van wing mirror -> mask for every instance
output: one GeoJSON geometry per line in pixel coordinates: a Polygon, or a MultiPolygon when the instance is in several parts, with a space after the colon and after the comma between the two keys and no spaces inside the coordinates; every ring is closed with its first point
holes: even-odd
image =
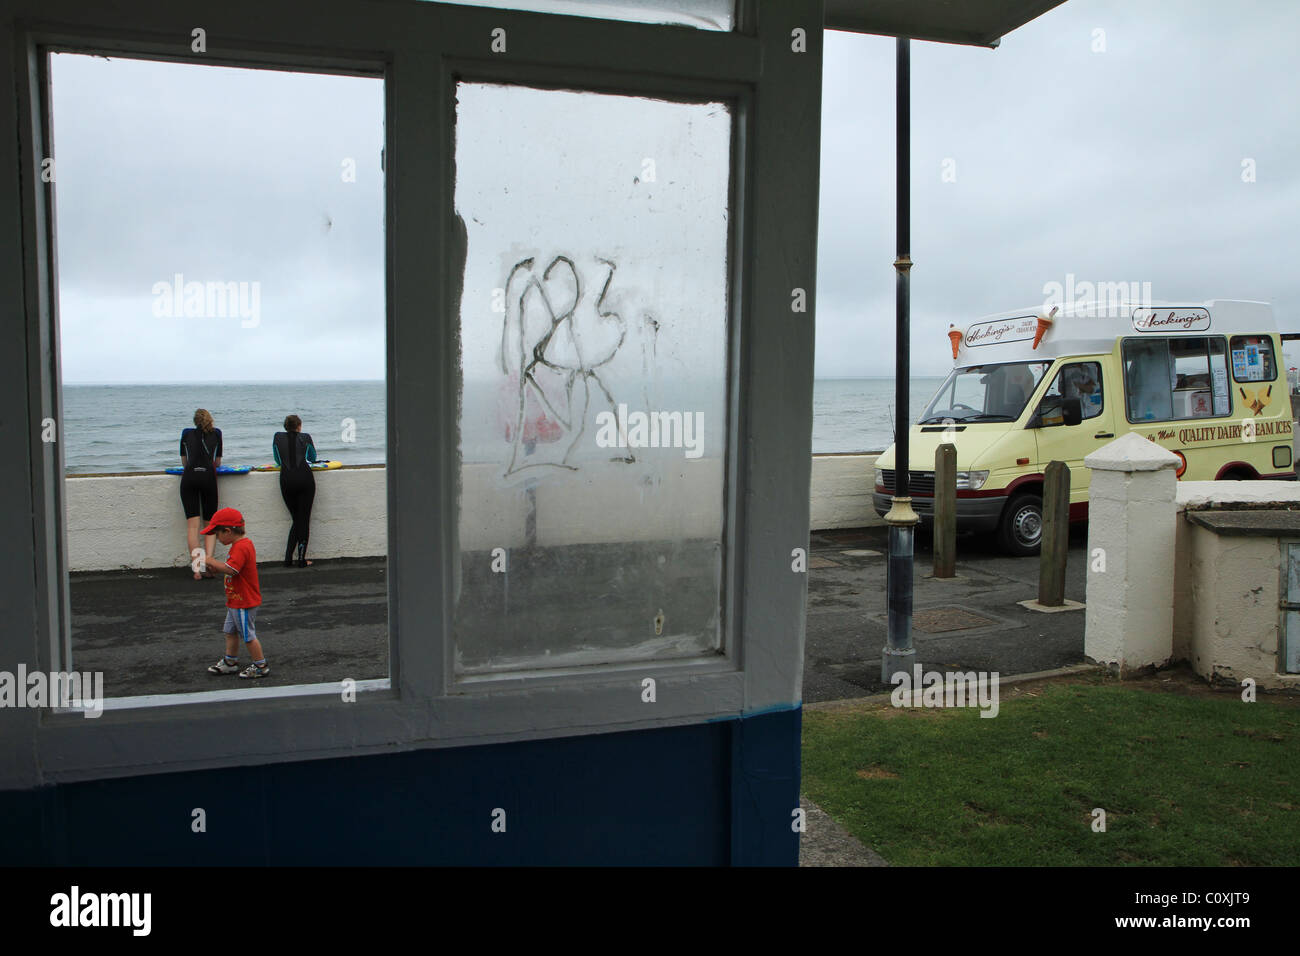
{"type": "Polygon", "coordinates": [[[1083,420],[1081,400],[1076,397],[1072,397],[1063,399],[1062,408],[1062,412],[1065,426],[1079,425],[1083,420]]]}

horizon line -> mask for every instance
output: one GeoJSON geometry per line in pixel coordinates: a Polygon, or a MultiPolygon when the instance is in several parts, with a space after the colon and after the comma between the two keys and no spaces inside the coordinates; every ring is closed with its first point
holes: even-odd
{"type": "MultiPolygon", "coordinates": [[[[225,379],[204,381],[202,385],[215,386],[231,384],[250,385],[264,385],[363,384],[386,383],[386,378],[361,379],[305,379],[283,380],[255,379],[225,379]]],[[[65,387],[149,386],[153,385],[193,387],[197,384],[193,381],[163,380],[114,380],[110,381],[65,381],[60,384],[65,387]]],[[[814,374],[814,381],[845,381],[875,379],[892,380],[896,376],[889,374],[846,374],[818,375],[814,374]]],[[[911,378],[945,378],[948,372],[913,372],[911,378]]],[[[477,383],[496,381],[495,379],[469,379],[477,383]]]]}

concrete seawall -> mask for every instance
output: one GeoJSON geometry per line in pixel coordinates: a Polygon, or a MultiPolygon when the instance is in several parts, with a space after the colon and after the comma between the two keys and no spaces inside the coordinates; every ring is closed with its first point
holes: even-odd
{"type": "MultiPolygon", "coordinates": [[[[189,563],[177,476],[147,472],[139,475],[71,477],[66,484],[69,571],[180,567],[189,563]]],[[[634,540],[650,526],[682,538],[708,531],[720,497],[722,470],[718,460],[687,463],[680,477],[691,501],[700,503],[683,514],[675,511],[675,526],[665,529],[654,495],[622,479],[615,464],[588,469],[589,489],[580,515],[570,514],[569,496],[549,495],[544,484],[536,492],[537,542],[546,545],[634,540]]],[[[386,470],[383,466],[360,466],[316,473],[316,495],[312,512],[310,557],[323,558],[382,556],[387,553],[386,470]]],[[[875,454],[813,456],[811,484],[811,531],[880,525],[870,503],[875,454]]],[[[220,478],[220,505],[237,507],[245,516],[261,562],[280,561],[290,524],[275,472],[254,473],[220,478]]],[[[524,541],[523,509],[482,509],[464,515],[461,546],[471,550],[516,546],[524,541]]],[[[465,470],[466,485],[495,482],[495,465],[470,465],[465,470]]]]}
{"type": "MultiPolygon", "coordinates": [[[[179,476],[153,473],[130,476],[76,477],[66,480],[68,570],[72,571],[180,567],[191,561],[186,550],[186,524],[179,494],[179,476]]],[[[359,467],[319,473],[311,524],[311,558],[381,556],[387,552],[385,468],[359,467]]],[[[236,507],[243,513],[258,549],[258,562],[281,561],[290,523],[288,511],[280,495],[277,472],[252,473],[238,476],[220,476],[219,505],[236,507]]]]}
{"type": "Polygon", "coordinates": [[[873,509],[872,498],[875,462],[879,452],[859,454],[813,455],[810,490],[810,526],[813,531],[863,527],[883,526],[884,522],[873,509]]]}

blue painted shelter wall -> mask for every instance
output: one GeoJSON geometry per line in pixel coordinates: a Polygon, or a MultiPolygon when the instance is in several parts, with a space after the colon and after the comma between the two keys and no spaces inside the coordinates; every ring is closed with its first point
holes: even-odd
{"type": "Polygon", "coordinates": [[[615,865],[797,865],[798,843],[790,813],[799,803],[801,709],[688,726],[482,746],[120,778],[0,793],[0,819],[6,820],[0,865],[615,865]],[[191,831],[192,810],[206,810],[206,833],[191,831]],[[506,809],[506,832],[492,832],[492,810],[506,809]]]}

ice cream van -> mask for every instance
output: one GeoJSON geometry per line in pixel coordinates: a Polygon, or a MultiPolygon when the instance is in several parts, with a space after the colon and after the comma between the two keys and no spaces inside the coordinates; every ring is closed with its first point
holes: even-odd
{"type": "MultiPolygon", "coordinates": [[[[944,441],[957,448],[957,530],[996,532],[1005,550],[1022,555],[1037,553],[1041,537],[1044,469],[1056,459],[1070,468],[1070,521],[1086,521],[1090,472],[1082,462],[1087,455],[1127,432],[1134,432],[1175,453],[1179,480],[1294,479],[1291,402],[1282,359],[1282,342],[1268,303],[1217,300],[1197,303],[1038,307],[990,316],[948,331],[955,366],[910,432],[909,479],[913,510],[926,522],[933,516],[935,450],[944,441]]],[[[874,502],[877,514],[887,513],[896,484],[893,445],[876,460],[874,502]]]]}

